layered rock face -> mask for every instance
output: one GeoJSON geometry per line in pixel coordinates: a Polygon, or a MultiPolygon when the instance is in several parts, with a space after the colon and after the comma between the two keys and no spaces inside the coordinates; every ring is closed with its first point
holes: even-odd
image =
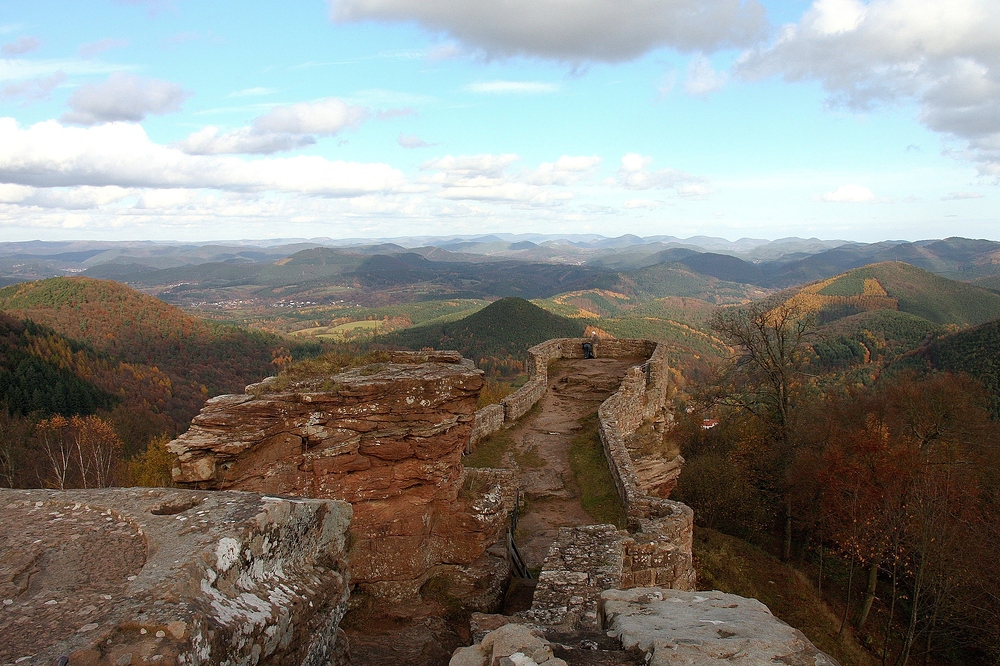
{"type": "Polygon", "coordinates": [[[393,353],[387,362],[281,387],[274,379],[248,387],[246,395],[221,396],[208,402],[189,430],[167,447],[178,456],[173,477],[183,485],[346,500],[355,508],[349,557],[352,577],[370,595],[399,604],[419,602],[421,586],[438,577],[434,586],[474,608],[487,607],[498,599],[509,572],[505,549],[490,549],[502,538],[513,503],[513,482],[506,473],[495,470],[464,470],[461,459],[471,431],[482,375],[453,352],[409,353],[393,353]]]}
{"type": "Polygon", "coordinates": [[[0,490],[0,664],[53,664],[64,654],[74,666],[143,664],[174,665],[261,663],[312,666],[346,663],[346,644],[338,627],[350,593],[345,561],[346,535],[352,512],[346,502],[283,499],[248,493],[212,493],[181,490],[132,488],[70,491],[0,490]]]}

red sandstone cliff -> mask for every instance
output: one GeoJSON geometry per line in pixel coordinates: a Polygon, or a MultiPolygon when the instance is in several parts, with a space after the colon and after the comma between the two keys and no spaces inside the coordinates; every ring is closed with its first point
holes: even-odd
{"type": "Polygon", "coordinates": [[[464,470],[461,458],[471,431],[483,373],[463,363],[458,353],[394,353],[390,362],[281,386],[273,379],[247,388],[247,394],[222,396],[208,401],[188,432],[169,444],[169,450],[178,456],[173,478],[182,485],[223,490],[228,489],[349,501],[354,507],[349,555],[351,579],[376,598],[406,605],[421,603],[420,590],[432,577],[471,608],[486,608],[500,599],[508,573],[505,549],[490,548],[501,541],[513,503],[512,480],[500,470],[464,470]]]}

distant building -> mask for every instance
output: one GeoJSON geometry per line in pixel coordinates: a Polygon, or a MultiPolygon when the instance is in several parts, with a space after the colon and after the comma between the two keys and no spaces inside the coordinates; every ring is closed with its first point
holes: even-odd
{"type": "Polygon", "coordinates": [[[713,428],[719,424],[719,419],[703,419],[701,427],[706,430],[713,428]]]}

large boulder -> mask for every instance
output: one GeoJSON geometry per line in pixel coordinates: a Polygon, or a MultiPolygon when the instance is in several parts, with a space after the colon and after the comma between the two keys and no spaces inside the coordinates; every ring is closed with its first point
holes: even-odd
{"type": "Polygon", "coordinates": [[[690,592],[659,588],[635,588],[628,590],[607,590],[601,596],[602,627],[611,635],[617,637],[625,648],[637,647],[645,652],[650,666],[708,666],[712,664],[726,664],[732,666],[752,666],[781,663],[790,666],[839,666],[833,658],[818,650],[802,633],[774,617],[761,601],[719,592],[690,592]]]}

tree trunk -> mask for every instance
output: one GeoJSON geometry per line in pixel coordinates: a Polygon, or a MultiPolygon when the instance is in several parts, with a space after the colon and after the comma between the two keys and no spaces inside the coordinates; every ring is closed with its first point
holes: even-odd
{"type": "Polygon", "coordinates": [[[859,632],[861,631],[868,618],[876,593],[878,574],[881,558],[874,559],[869,567],[868,583],[862,605],[857,619],[856,626],[859,632]]]}
{"type": "Polygon", "coordinates": [[[822,598],[822,580],[823,576],[824,554],[824,546],[822,541],[819,546],[819,567],[817,585],[817,592],[821,600],[822,598]]]}
{"type": "Polygon", "coordinates": [[[784,532],[784,542],[783,555],[782,559],[787,562],[791,560],[792,548],[792,511],[791,498],[789,495],[786,499],[786,504],[785,508],[786,512],[784,532]]]}
{"type": "Polygon", "coordinates": [[[854,555],[852,552],[849,570],[849,576],[847,588],[847,597],[841,625],[837,633],[837,637],[841,635],[847,623],[847,620],[849,613],[853,587],[853,576],[855,561],[854,555]]]}
{"type": "Polygon", "coordinates": [[[894,561],[892,575],[892,586],[891,601],[887,616],[881,660],[882,666],[886,666],[895,608],[897,598],[898,566],[898,558],[894,556],[894,561]]]}
{"type": "Polygon", "coordinates": [[[905,666],[908,662],[915,637],[919,603],[922,591],[922,579],[925,568],[925,558],[921,558],[921,563],[918,570],[914,585],[911,602],[911,609],[907,632],[901,651],[901,656],[896,663],[905,666]]]}

